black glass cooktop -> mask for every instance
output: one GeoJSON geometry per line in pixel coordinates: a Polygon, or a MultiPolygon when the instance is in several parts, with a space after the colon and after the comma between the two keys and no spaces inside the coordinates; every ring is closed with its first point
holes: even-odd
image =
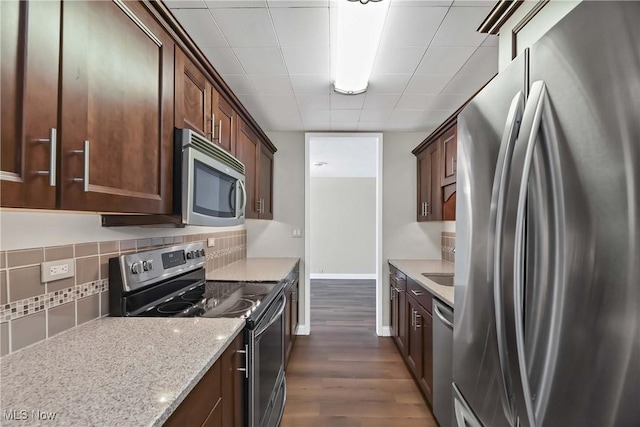
{"type": "Polygon", "coordinates": [[[152,317],[206,317],[213,318],[220,317],[243,318],[255,317],[277,292],[273,290],[280,285],[276,283],[228,282],[206,282],[191,287],[187,287],[164,300],[152,305],[145,310],[137,314],[137,316],[152,317]]]}

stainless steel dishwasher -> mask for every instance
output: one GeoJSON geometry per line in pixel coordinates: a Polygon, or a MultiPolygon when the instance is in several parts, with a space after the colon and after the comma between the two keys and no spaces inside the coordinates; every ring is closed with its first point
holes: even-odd
{"type": "Polygon", "coordinates": [[[454,411],[452,391],[452,370],[453,348],[453,322],[454,316],[453,309],[435,298],[433,300],[433,311],[434,315],[433,322],[433,412],[441,427],[451,427],[454,419],[454,411]]]}

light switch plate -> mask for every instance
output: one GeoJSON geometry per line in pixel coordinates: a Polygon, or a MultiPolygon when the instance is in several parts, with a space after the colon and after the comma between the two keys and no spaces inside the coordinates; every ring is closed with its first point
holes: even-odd
{"type": "Polygon", "coordinates": [[[64,259],[61,260],[45,262],[41,263],[41,281],[42,283],[55,281],[75,276],[75,263],[74,259],[64,259]]]}
{"type": "Polygon", "coordinates": [[[215,238],[212,237],[207,239],[207,246],[210,247],[214,247],[215,245],[215,238]]]}

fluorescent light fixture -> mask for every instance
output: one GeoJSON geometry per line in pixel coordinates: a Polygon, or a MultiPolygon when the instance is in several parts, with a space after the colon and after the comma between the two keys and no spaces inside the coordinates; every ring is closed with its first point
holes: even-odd
{"type": "Polygon", "coordinates": [[[366,91],[371,74],[391,0],[373,1],[363,4],[358,1],[338,0],[336,75],[334,85],[334,90],[340,93],[349,94],[358,94],[366,91]]]}

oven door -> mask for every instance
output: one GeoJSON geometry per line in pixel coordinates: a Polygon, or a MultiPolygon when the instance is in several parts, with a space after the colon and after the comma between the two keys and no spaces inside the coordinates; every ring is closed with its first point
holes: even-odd
{"type": "Polygon", "coordinates": [[[246,201],[245,176],[205,153],[193,147],[186,147],[183,152],[182,175],[182,220],[184,224],[206,226],[230,226],[243,224],[244,220],[246,201]]]}
{"type": "Polygon", "coordinates": [[[284,371],[284,311],[286,307],[286,298],[283,291],[257,324],[255,328],[249,331],[250,339],[249,347],[251,368],[249,382],[249,427],[274,427],[278,426],[282,417],[286,397],[284,371]]]}

